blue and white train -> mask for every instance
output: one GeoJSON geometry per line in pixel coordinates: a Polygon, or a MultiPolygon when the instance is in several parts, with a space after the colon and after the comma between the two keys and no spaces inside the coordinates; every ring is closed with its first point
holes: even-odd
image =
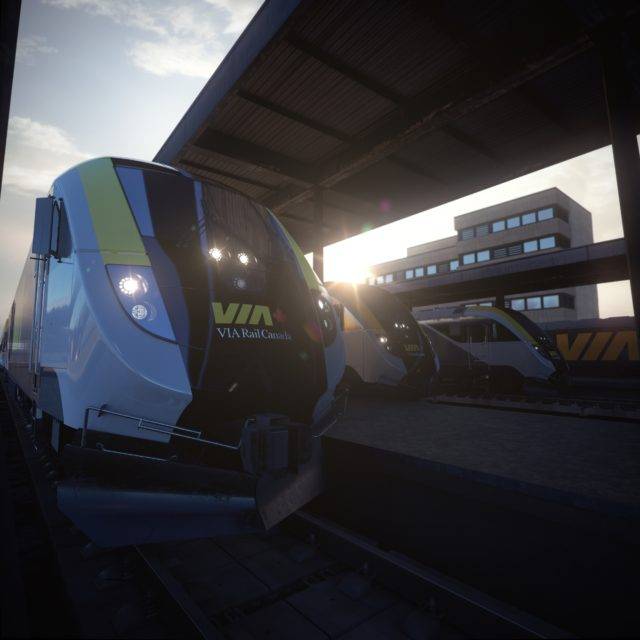
{"type": "Polygon", "coordinates": [[[268,528],[322,490],[318,436],[335,419],[340,401],[335,391],[345,368],[344,349],[335,314],[326,291],[296,244],[271,211],[226,186],[203,181],[168,166],[115,158],[100,158],[77,165],[56,179],[47,197],[37,199],[33,241],[11,308],[1,344],[1,359],[10,379],[63,463],[64,479],[58,486],[58,505],[92,538],[102,544],[119,544],[241,530],[255,526],[255,513],[268,528]]]}

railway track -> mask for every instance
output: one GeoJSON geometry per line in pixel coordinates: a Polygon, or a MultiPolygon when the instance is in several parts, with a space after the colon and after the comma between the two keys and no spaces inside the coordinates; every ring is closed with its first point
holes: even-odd
{"type": "Polygon", "coordinates": [[[450,405],[482,407],[509,410],[515,410],[556,415],[566,415],[582,417],[640,422],[640,402],[621,399],[603,398],[567,398],[563,397],[507,394],[493,394],[466,392],[458,393],[439,394],[430,398],[431,402],[450,405]]]}
{"type": "Polygon", "coordinates": [[[70,612],[77,620],[77,635],[97,637],[296,638],[409,638],[414,639],[476,637],[568,637],[567,633],[404,556],[309,513],[299,512],[269,533],[99,550],[92,546],[55,508],[55,468],[42,452],[38,440],[20,407],[9,401],[16,430],[50,536],[70,612]]]}

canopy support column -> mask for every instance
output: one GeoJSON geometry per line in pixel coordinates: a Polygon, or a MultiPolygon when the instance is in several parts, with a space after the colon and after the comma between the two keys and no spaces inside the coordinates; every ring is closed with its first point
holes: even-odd
{"type": "Polygon", "coordinates": [[[316,188],[314,196],[314,203],[313,216],[315,228],[314,229],[313,258],[313,269],[320,279],[324,282],[324,244],[323,240],[324,234],[324,213],[323,192],[321,188],[316,188]]]}
{"type": "Polygon", "coordinates": [[[603,75],[608,117],[622,220],[636,326],[636,331],[640,332],[640,156],[636,134],[638,100],[626,67],[622,43],[619,33],[617,37],[606,36],[601,43],[601,53],[603,65],[603,75]]]}

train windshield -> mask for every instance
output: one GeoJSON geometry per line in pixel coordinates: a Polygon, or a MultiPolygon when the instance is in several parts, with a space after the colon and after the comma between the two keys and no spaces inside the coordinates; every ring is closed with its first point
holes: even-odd
{"type": "Polygon", "coordinates": [[[400,302],[392,295],[383,290],[371,287],[359,287],[358,294],[362,300],[369,308],[376,317],[391,340],[396,341],[404,345],[418,345],[420,351],[422,343],[420,330],[409,309],[400,302]]]}
{"type": "Polygon", "coordinates": [[[555,346],[553,342],[550,338],[539,326],[526,316],[520,312],[509,309],[502,310],[523,326],[524,329],[535,339],[541,344],[550,349],[555,349],[555,346]]]}
{"type": "MultiPolygon", "coordinates": [[[[286,413],[296,420],[306,421],[315,401],[326,386],[322,340],[314,311],[315,305],[294,250],[278,222],[267,209],[242,194],[223,186],[190,178],[172,169],[117,161],[115,168],[135,218],[178,343],[184,346],[192,389],[202,391],[203,420],[211,420],[211,406],[218,400],[227,413],[218,417],[229,419],[259,410],[286,413]],[[292,397],[297,408],[291,411],[292,397]]],[[[192,424],[198,424],[201,418],[189,416],[192,424]]],[[[196,390],[190,410],[198,404],[196,390]]]]}

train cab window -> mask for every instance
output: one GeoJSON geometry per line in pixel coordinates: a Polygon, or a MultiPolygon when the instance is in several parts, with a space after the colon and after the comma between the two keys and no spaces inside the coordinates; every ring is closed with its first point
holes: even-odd
{"type": "Polygon", "coordinates": [[[345,307],[343,307],[344,320],[343,331],[346,333],[354,332],[364,330],[361,324],[355,316],[345,307]]]}
{"type": "Polygon", "coordinates": [[[462,324],[460,323],[453,323],[448,326],[448,334],[450,338],[458,342],[464,342],[466,338],[466,333],[462,324]]]}
{"type": "Polygon", "coordinates": [[[496,342],[511,342],[518,341],[518,338],[507,328],[503,325],[494,321],[491,326],[491,341],[496,342]]]}
{"type": "Polygon", "coordinates": [[[117,166],[116,171],[132,211],[140,232],[141,236],[154,236],[154,231],[153,224],[149,207],[143,173],[141,169],[133,167],[123,166],[117,166]]]}
{"type": "Polygon", "coordinates": [[[467,333],[468,341],[472,343],[484,343],[486,340],[486,325],[482,323],[474,323],[468,325],[467,329],[467,333]]]}
{"type": "Polygon", "coordinates": [[[50,242],[51,252],[53,256],[60,260],[64,258],[68,258],[71,254],[72,248],[72,241],[66,211],[62,201],[57,201],[54,207],[50,242]]]}

